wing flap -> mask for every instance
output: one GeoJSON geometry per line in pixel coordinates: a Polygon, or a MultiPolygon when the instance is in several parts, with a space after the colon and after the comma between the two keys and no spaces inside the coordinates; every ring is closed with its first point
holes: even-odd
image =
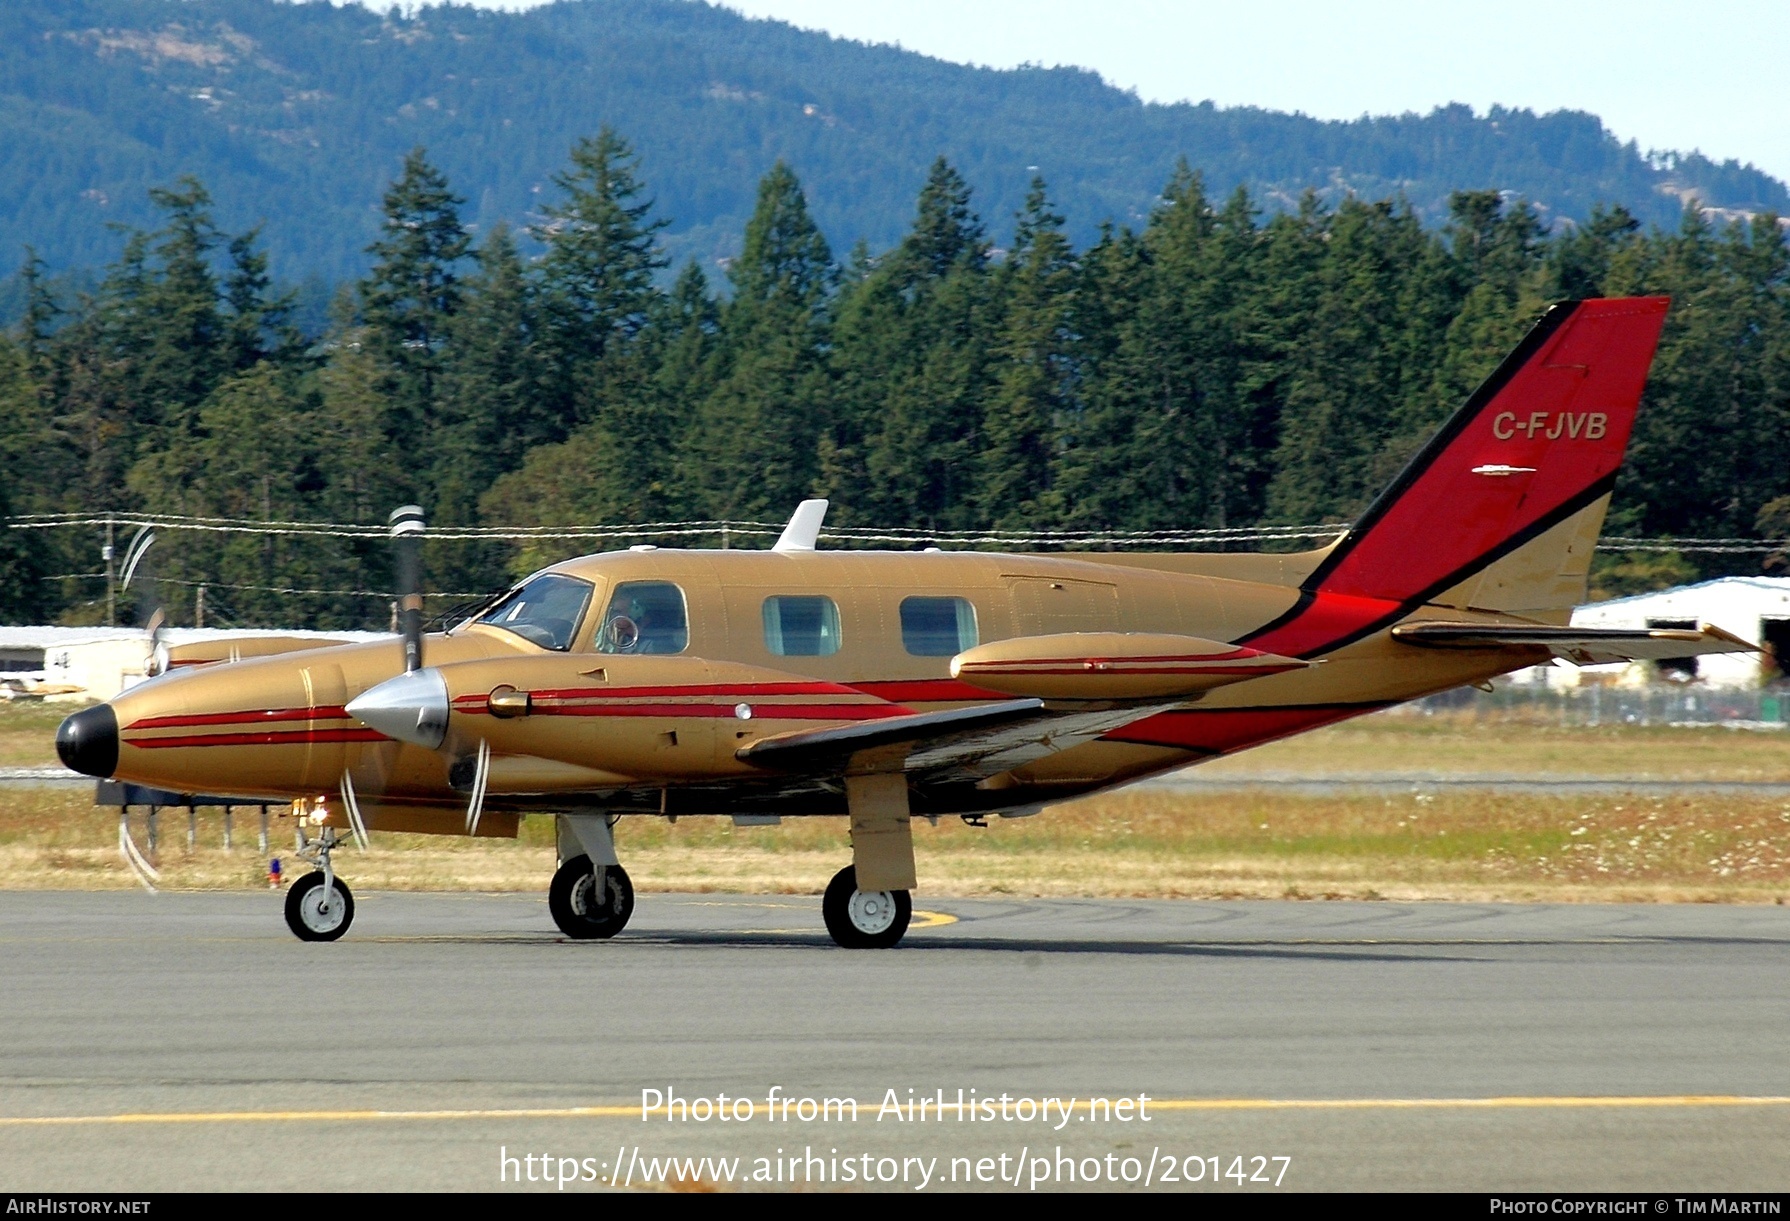
{"type": "Polygon", "coordinates": [[[919,714],[821,729],[796,731],[762,739],[735,752],[741,761],[770,770],[818,776],[838,776],[850,771],[900,771],[925,777],[929,781],[985,779],[1083,743],[1165,708],[1183,706],[1185,700],[1153,705],[1070,710],[1050,709],[1039,699],[1022,699],[944,712],[919,714]]]}
{"type": "Polygon", "coordinates": [[[1420,647],[1453,649],[1545,651],[1553,656],[1579,665],[1682,658],[1700,655],[1758,651],[1758,646],[1713,625],[1703,624],[1697,629],[1649,629],[1561,627],[1538,625],[1474,624],[1460,623],[1403,624],[1391,630],[1396,641],[1420,647]]]}
{"type": "Polygon", "coordinates": [[[771,770],[797,772],[840,770],[861,752],[910,746],[935,748],[983,737],[997,730],[1025,726],[1051,719],[1040,699],[1020,699],[965,708],[892,717],[809,730],[797,730],[760,739],[738,750],[735,756],[743,762],[771,770]]]}

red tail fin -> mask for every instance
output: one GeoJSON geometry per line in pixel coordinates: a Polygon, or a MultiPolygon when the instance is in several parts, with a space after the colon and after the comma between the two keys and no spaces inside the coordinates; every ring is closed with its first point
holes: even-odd
{"type": "Polygon", "coordinates": [[[1300,657],[1327,651],[1381,628],[1608,496],[1623,456],[1669,302],[1664,296],[1562,303],[1554,307],[1375,501],[1304,583],[1300,602],[1282,619],[1247,638],[1253,646],[1300,657]]]}

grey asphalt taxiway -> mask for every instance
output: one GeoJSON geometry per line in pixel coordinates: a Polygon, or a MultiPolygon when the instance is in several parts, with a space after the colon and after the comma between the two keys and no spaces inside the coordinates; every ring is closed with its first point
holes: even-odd
{"type": "Polygon", "coordinates": [[[1358,1188],[1780,1190],[1790,1186],[1790,908],[920,899],[915,930],[892,952],[842,952],[825,940],[816,898],[642,895],[631,928],[612,943],[571,943],[555,935],[542,900],[527,896],[362,894],[353,931],[337,944],[302,945],[284,930],[278,894],[0,893],[0,1181],[10,1190],[449,1188],[552,1190],[571,1165],[578,1189],[650,1185],[659,1156],[739,1157],[742,1176],[805,1156],[801,1190],[862,1189],[837,1171],[845,1158],[892,1188],[943,1187],[1027,1190],[1052,1156],[1038,1189],[1142,1186],[1201,1191],[1358,1188]],[[640,1119],[642,1090],[755,1101],[752,1120],[640,1119]],[[959,1095],[1010,1100],[1009,1118],[895,1117],[881,1104],[959,1095]],[[780,1098],[856,1098],[858,1120],[765,1113],[773,1089],[780,1098]],[[1088,1114],[1087,1099],[1142,1096],[1150,1117],[1088,1114]],[[1077,1099],[1070,1113],[1022,1119],[1016,1099],[1077,1099]]]}

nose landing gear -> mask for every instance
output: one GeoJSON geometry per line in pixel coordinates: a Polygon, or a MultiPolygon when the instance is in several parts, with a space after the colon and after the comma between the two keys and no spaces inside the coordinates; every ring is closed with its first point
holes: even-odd
{"type": "Polygon", "coordinates": [[[568,937],[576,939],[604,939],[612,937],[626,926],[634,906],[634,891],[626,871],[618,864],[595,868],[588,855],[579,855],[565,862],[554,875],[549,892],[549,910],[556,924],[568,937]]]}
{"type": "Polygon", "coordinates": [[[558,815],[557,832],[561,863],[549,888],[549,910],[556,925],[568,937],[575,939],[606,939],[617,935],[628,923],[635,903],[632,883],[616,856],[612,831],[614,815],[558,815]]]}
{"type": "Polygon", "coordinates": [[[324,827],[319,838],[301,845],[297,853],[303,859],[314,861],[318,869],[295,882],[286,894],[285,917],[291,931],[303,941],[332,941],[341,937],[351,925],[354,913],[354,899],[347,884],[335,876],[331,862],[331,852],[338,843],[333,828],[324,827]]]}

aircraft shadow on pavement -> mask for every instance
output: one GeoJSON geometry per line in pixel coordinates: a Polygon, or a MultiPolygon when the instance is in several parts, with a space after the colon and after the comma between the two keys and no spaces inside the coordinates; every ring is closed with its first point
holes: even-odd
{"type": "MultiPolygon", "coordinates": [[[[907,939],[894,952],[902,955],[971,952],[1033,953],[1047,955],[1116,955],[1194,958],[1282,959],[1345,961],[1469,961],[1481,955],[1461,954],[1452,946],[1404,946],[1396,947],[1298,945],[1293,943],[1246,945],[1183,941],[1178,942],[957,936],[946,939],[907,939]]],[[[722,948],[785,949],[820,949],[842,953],[824,933],[813,934],[690,930],[623,935],[610,942],[564,942],[569,945],[680,945],[722,948]]]]}

